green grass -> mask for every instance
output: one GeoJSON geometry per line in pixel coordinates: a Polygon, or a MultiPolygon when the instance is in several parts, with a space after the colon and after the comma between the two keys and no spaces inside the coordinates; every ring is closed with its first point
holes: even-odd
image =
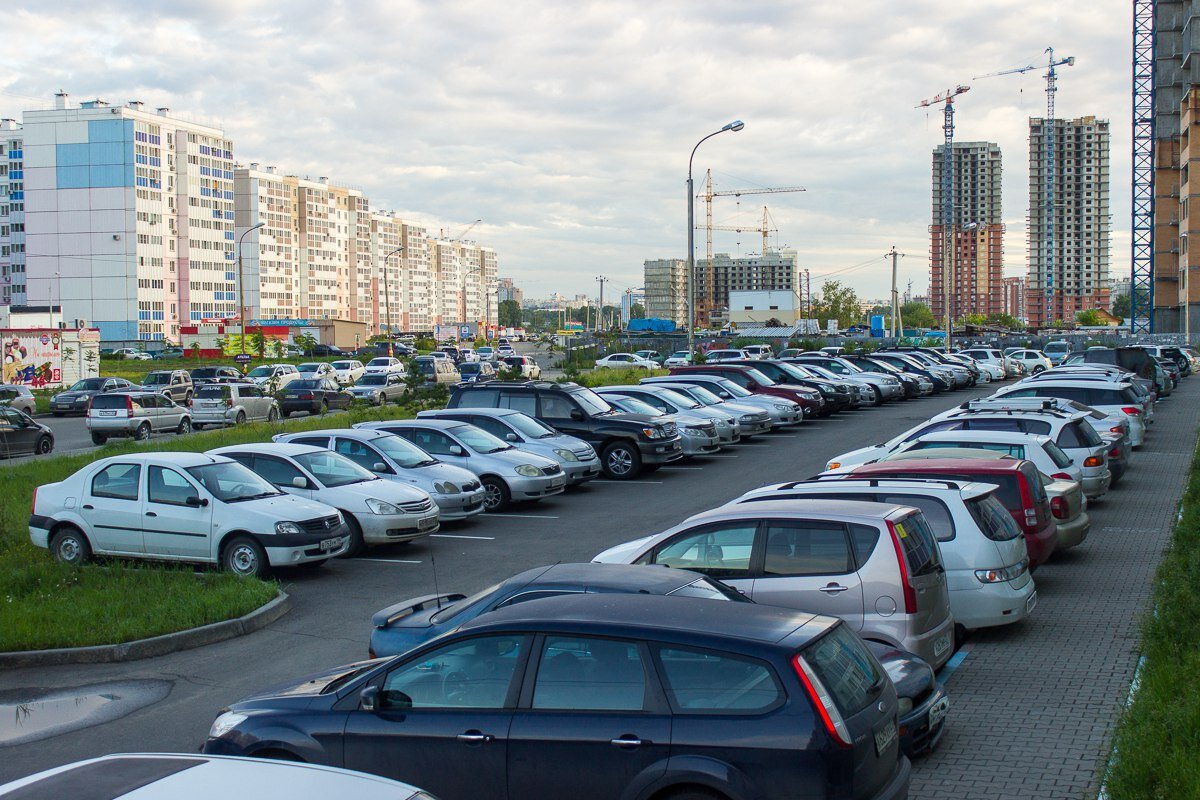
{"type": "Polygon", "coordinates": [[[1171,542],[1156,575],[1153,609],[1144,619],[1142,650],[1145,659],[1137,695],[1120,718],[1114,739],[1114,761],[1107,781],[1112,800],[1162,800],[1200,797],[1200,663],[1200,449],[1194,458],[1184,501],[1184,515],[1172,534],[1171,542]]]}
{"type": "Polygon", "coordinates": [[[610,368],[604,367],[581,373],[577,376],[566,378],[584,386],[593,388],[607,386],[637,384],[642,378],[669,374],[666,369],[646,370],[638,368],[610,368]]]}
{"type": "Polygon", "coordinates": [[[274,583],[235,577],[207,570],[198,578],[192,568],[141,562],[107,561],[77,569],[55,563],[47,552],[30,544],[27,525],[33,491],[37,486],[60,481],[98,458],[139,451],[202,451],[221,446],[270,440],[272,434],[347,426],[362,421],[413,417],[419,407],[408,404],[356,409],[336,416],[305,418],[277,424],[262,423],[206,431],[183,437],[167,437],[141,444],[126,439],[84,454],[35,459],[0,468],[0,651],[38,649],[124,642],[240,616],[270,600],[278,590],[274,583]]]}

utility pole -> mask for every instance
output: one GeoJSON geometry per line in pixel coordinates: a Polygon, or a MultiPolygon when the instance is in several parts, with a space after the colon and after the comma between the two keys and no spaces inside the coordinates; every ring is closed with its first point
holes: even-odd
{"type": "Polygon", "coordinates": [[[891,249],[887,255],[891,255],[892,263],[891,288],[892,310],[892,329],[891,333],[894,338],[898,336],[899,294],[898,296],[897,278],[898,262],[899,254],[893,244],[891,249]]]}
{"type": "Polygon", "coordinates": [[[609,279],[602,275],[598,276],[594,279],[600,283],[598,312],[596,332],[603,330],[603,307],[604,285],[609,279]]]}

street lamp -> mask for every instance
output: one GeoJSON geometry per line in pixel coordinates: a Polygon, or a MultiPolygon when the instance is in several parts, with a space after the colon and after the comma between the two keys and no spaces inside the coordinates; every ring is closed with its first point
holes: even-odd
{"type": "Polygon", "coordinates": [[[238,291],[241,349],[242,354],[246,354],[246,324],[245,315],[243,258],[242,247],[244,237],[251,232],[265,226],[265,222],[259,222],[246,230],[238,237],[238,291]]]}
{"type": "Polygon", "coordinates": [[[736,120],[725,125],[719,130],[709,134],[697,142],[689,157],[687,184],[688,210],[688,255],[687,259],[688,267],[687,279],[688,293],[688,350],[690,354],[694,353],[695,309],[695,275],[694,252],[694,202],[693,161],[695,153],[700,145],[706,140],[726,131],[741,131],[744,127],[744,123],[740,120],[736,120]]]}
{"type": "Polygon", "coordinates": [[[390,301],[390,293],[388,287],[388,262],[392,256],[402,252],[405,248],[401,246],[386,254],[384,260],[383,281],[385,312],[385,319],[386,333],[388,345],[388,354],[389,358],[394,358],[394,347],[391,332],[390,301]]]}

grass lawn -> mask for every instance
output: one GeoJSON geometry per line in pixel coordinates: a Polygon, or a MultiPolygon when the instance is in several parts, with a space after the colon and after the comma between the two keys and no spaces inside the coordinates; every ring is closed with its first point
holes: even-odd
{"type": "Polygon", "coordinates": [[[27,525],[33,491],[37,486],[62,480],[95,459],[142,450],[198,452],[226,445],[270,440],[272,434],[348,426],[361,421],[414,417],[418,407],[408,404],[356,409],[335,416],[303,418],[284,424],[260,423],[138,443],[126,440],[85,454],[34,459],[0,468],[0,652],[124,642],[240,616],[270,600],[278,592],[274,582],[235,578],[206,568],[198,578],[193,567],[160,565],[152,562],[100,562],[78,569],[55,563],[47,552],[30,544],[27,525]]]}
{"type": "Polygon", "coordinates": [[[1109,796],[1115,800],[1159,800],[1200,797],[1200,671],[1200,449],[1191,466],[1190,479],[1183,500],[1185,513],[1173,532],[1171,543],[1156,574],[1153,610],[1144,620],[1142,650],[1145,659],[1137,694],[1120,719],[1114,739],[1114,760],[1108,779],[1109,796]]]}
{"type": "Polygon", "coordinates": [[[639,368],[613,368],[603,367],[584,372],[573,378],[566,378],[583,386],[595,388],[607,386],[636,385],[643,378],[653,376],[661,376],[669,374],[666,369],[647,370],[639,368]]]}

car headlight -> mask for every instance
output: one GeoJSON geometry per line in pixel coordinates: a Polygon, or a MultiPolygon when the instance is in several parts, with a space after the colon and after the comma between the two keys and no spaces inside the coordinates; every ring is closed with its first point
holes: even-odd
{"type": "Polygon", "coordinates": [[[461,490],[459,486],[449,481],[443,482],[434,482],[434,491],[441,494],[458,494],[461,490]]]}
{"type": "Polygon", "coordinates": [[[391,503],[373,498],[367,498],[366,504],[371,513],[378,515],[397,515],[402,513],[401,509],[391,503]]]}
{"type": "Polygon", "coordinates": [[[642,434],[649,439],[656,439],[663,438],[664,433],[661,429],[653,427],[647,427],[642,429],[642,434]]]}
{"type": "Polygon", "coordinates": [[[793,410],[791,406],[783,404],[775,404],[775,408],[780,411],[789,412],[793,410]]]}
{"type": "Polygon", "coordinates": [[[541,471],[533,465],[524,464],[516,467],[516,474],[526,477],[538,477],[541,475],[541,471]]]}
{"type": "Polygon", "coordinates": [[[232,730],[247,719],[247,715],[230,712],[225,712],[218,716],[213,722],[209,732],[209,738],[219,738],[232,730]]]}
{"type": "Polygon", "coordinates": [[[689,436],[696,437],[707,436],[707,434],[699,429],[690,427],[683,427],[682,430],[684,434],[689,436]]]}
{"type": "Polygon", "coordinates": [[[1024,573],[1027,567],[1027,561],[1023,560],[1013,565],[1002,568],[976,570],[975,575],[978,580],[983,583],[999,583],[1014,580],[1024,573]]]}
{"type": "Polygon", "coordinates": [[[885,384],[890,385],[898,385],[899,381],[894,378],[889,377],[884,379],[885,380],[885,384]]]}
{"type": "Polygon", "coordinates": [[[828,395],[832,392],[829,388],[823,385],[817,387],[821,395],[828,395]]]}
{"type": "Polygon", "coordinates": [[[303,533],[302,529],[295,522],[287,521],[283,521],[275,523],[275,533],[282,535],[294,535],[303,533]]]}
{"type": "Polygon", "coordinates": [[[579,460],[572,451],[566,449],[556,448],[553,451],[557,457],[567,462],[576,462],[579,460]]]}
{"type": "Polygon", "coordinates": [[[912,699],[907,697],[898,697],[898,716],[902,717],[908,714],[912,711],[913,705],[912,699]]]}
{"type": "Polygon", "coordinates": [[[729,427],[729,421],[724,419],[715,419],[714,423],[717,428],[722,428],[729,427]]]}

